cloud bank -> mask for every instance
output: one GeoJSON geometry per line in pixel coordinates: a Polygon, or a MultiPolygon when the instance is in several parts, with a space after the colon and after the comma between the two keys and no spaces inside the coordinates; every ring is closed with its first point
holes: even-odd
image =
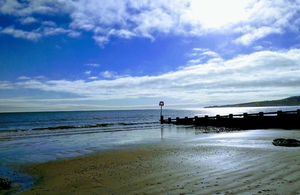
{"type": "Polygon", "coordinates": [[[300,23],[300,2],[284,0],[280,1],[266,0],[244,0],[246,1],[234,0],[223,1],[217,0],[204,1],[196,0],[156,0],[158,1],[144,0],[139,1],[133,0],[122,0],[100,1],[96,0],[80,1],[64,0],[66,1],[54,0],[40,0],[24,1],[10,0],[0,2],[0,13],[7,15],[13,16],[25,25],[40,22],[41,26],[30,31],[22,29],[17,29],[13,26],[3,27],[2,34],[9,34],[15,37],[36,41],[44,36],[51,36],[59,34],[66,34],[71,37],[78,37],[84,32],[91,32],[94,40],[98,45],[102,47],[109,42],[111,37],[116,37],[124,39],[130,39],[134,37],[139,37],[148,38],[154,41],[157,34],[170,34],[188,36],[201,36],[211,32],[225,34],[233,34],[237,38],[233,41],[237,44],[250,45],[255,41],[272,34],[281,34],[286,31],[299,32],[298,27],[300,23]],[[38,20],[32,16],[34,15],[50,17],[56,14],[67,14],[71,20],[69,23],[58,24],[48,19],[44,21],[38,20]]]}
{"type": "MultiPolygon", "coordinates": [[[[174,71],[152,76],[141,76],[119,75],[113,67],[109,70],[104,63],[98,64],[92,58],[81,64],[86,68],[79,73],[82,75],[73,78],[83,78],[75,80],[60,79],[56,80],[40,76],[35,77],[21,74],[13,81],[0,81],[1,101],[9,105],[15,105],[30,101],[25,98],[31,98],[29,106],[38,101],[60,102],[63,106],[65,97],[71,98],[67,101],[78,101],[82,103],[89,101],[103,101],[115,99],[120,100],[142,98],[171,98],[175,100],[195,103],[201,105],[222,104],[280,98],[299,94],[300,82],[300,49],[288,49],[280,50],[270,41],[273,35],[281,35],[285,37],[292,34],[294,39],[299,34],[300,16],[300,0],[291,1],[287,0],[274,1],[270,0],[230,0],[226,1],[216,0],[205,1],[199,0],[112,0],[108,1],[90,0],[83,1],[65,0],[34,0],[28,1],[8,0],[0,1],[0,15],[9,18],[7,23],[3,22],[0,28],[0,36],[10,36],[37,42],[45,37],[61,35],[76,38],[92,39],[100,47],[105,48],[112,40],[121,39],[125,40],[142,38],[154,41],[159,37],[180,37],[183,43],[185,38],[193,38],[186,41],[201,39],[211,39],[217,43],[209,49],[203,44],[195,43],[194,49],[187,53],[183,53],[188,59],[186,63],[174,71]],[[18,91],[26,92],[27,96],[11,99],[9,94],[18,91]],[[53,94],[57,96],[46,97],[41,94],[53,94]],[[213,40],[216,36],[225,40],[213,40]],[[36,96],[31,96],[31,92],[36,92],[36,96]],[[238,55],[238,51],[242,51],[243,55],[238,55]],[[266,44],[271,51],[266,51],[266,44]],[[232,50],[232,55],[227,54],[232,50]]],[[[278,42],[279,48],[284,47],[285,43],[278,42]]],[[[288,45],[296,44],[293,39],[288,45]]],[[[62,48],[56,44],[57,50],[62,48]]]]}
{"type": "MultiPolygon", "coordinates": [[[[225,60],[219,57],[215,53],[211,53],[214,57],[209,60],[205,63],[194,65],[184,67],[176,71],[156,76],[144,76],[138,77],[113,75],[108,71],[103,73],[102,79],[96,78],[84,80],[55,80],[21,77],[18,82],[13,83],[2,81],[0,84],[1,89],[31,89],[43,91],[65,93],[72,94],[87,100],[100,100],[142,98],[152,98],[171,97],[175,99],[196,103],[202,105],[216,103],[232,103],[257,100],[263,100],[267,97],[280,98],[299,94],[300,86],[300,49],[293,49],[279,52],[269,51],[262,51],[247,55],[241,55],[229,60],[225,60]]],[[[209,53],[208,49],[202,49],[204,55],[209,53]]],[[[197,48],[193,50],[198,52],[202,50],[197,48]]]]}

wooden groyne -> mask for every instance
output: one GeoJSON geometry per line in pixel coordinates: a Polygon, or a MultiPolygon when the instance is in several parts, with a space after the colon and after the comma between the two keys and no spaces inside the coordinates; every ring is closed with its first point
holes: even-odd
{"type": "Polygon", "coordinates": [[[250,129],[255,128],[275,128],[296,129],[300,129],[300,109],[294,111],[284,111],[284,112],[280,110],[276,112],[269,112],[249,113],[237,114],[221,115],[211,116],[205,115],[204,117],[200,117],[196,116],[192,118],[187,117],[183,118],[176,117],[175,119],[169,118],[165,120],[162,115],[160,119],[161,123],[177,124],[191,125],[210,126],[226,127],[250,129]]]}

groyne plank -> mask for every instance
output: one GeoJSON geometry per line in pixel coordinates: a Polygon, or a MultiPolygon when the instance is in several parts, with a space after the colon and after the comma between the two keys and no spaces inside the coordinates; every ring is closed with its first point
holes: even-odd
{"type": "Polygon", "coordinates": [[[300,129],[300,111],[299,109],[295,111],[282,111],[263,113],[264,112],[254,113],[232,114],[225,115],[207,116],[202,117],[196,116],[192,118],[186,117],[183,118],[177,117],[175,119],[169,118],[165,120],[162,115],[161,120],[161,123],[178,124],[191,125],[210,126],[214,126],[240,128],[250,129],[255,128],[281,128],[300,129]]]}

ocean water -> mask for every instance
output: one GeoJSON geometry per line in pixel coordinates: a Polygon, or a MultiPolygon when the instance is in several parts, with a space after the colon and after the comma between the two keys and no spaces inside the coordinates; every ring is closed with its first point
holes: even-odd
{"type": "MultiPolygon", "coordinates": [[[[116,111],[89,111],[67,112],[47,112],[25,113],[0,113],[0,167],[10,167],[16,164],[30,163],[35,162],[43,162],[62,158],[78,156],[95,152],[108,150],[118,148],[134,147],[145,144],[179,140],[191,138],[202,135],[196,132],[196,128],[179,125],[160,124],[159,120],[160,116],[160,109],[155,110],[138,110],[116,111]]],[[[165,118],[204,116],[205,115],[213,116],[217,114],[226,115],[231,113],[236,114],[240,114],[246,112],[250,113],[265,112],[274,112],[279,110],[286,111],[300,109],[300,107],[255,107],[250,108],[206,108],[178,110],[163,110],[163,114],[165,118]]]]}
{"type": "MultiPolygon", "coordinates": [[[[15,183],[19,183],[22,190],[29,188],[33,183],[33,177],[16,172],[12,168],[16,165],[21,165],[27,163],[45,162],[62,158],[74,157],[92,153],[122,148],[132,148],[147,144],[173,142],[204,137],[203,133],[199,132],[199,127],[188,125],[160,124],[160,109],[155,110],[138,110],[116,111],[95,111],[61,112],[10,113],[0,113],[0,177],[8,177],[15,183]]],[[[264,112],[289,111],[300,109],[300,107],[255,107],[241,108],[208,108],[173,110],[163,109],[164,118],[189,117],[209,115],[209,116],[235,114],[264,112]]]]}

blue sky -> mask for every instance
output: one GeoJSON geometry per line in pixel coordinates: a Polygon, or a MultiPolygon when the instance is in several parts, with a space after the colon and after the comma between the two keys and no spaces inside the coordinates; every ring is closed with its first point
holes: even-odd
{"type": "Polygon", "coordinates": [[[181,108],[198,107],[285,98],[291,96],[299,95],[300,85],[300,0],[209,0],[84,0],[1,0],[0,8],[0,112],[15,111],[125,109],[157,108],[159,101],[164,100],[166,108],[181,108]]]}

